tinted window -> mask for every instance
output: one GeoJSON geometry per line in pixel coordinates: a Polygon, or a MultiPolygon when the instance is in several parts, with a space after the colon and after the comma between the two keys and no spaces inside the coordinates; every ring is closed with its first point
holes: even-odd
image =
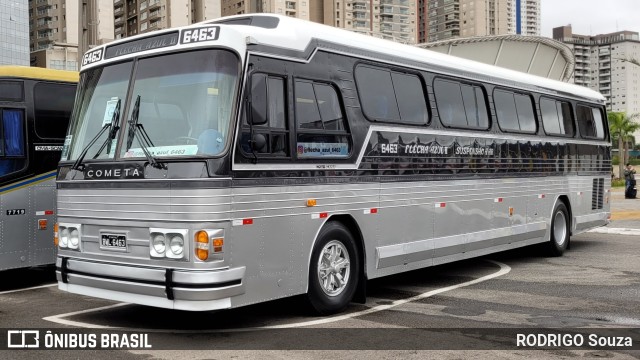
{"type": "Polygon", "coordinates": [[[544,129],[547,134],[558,135],[565,135],[572,136],[574,132],[572,112],[571,111],[571,105],[567,102],[558,101],[551,99],[542,98],[540,104],[544,129]]]}
{"type": "Polygon", "coordinates": [[[541,99],[540,104],[541,110],[544,129],[547,134],[564,134],[561,128],[557,106],[556,101],[547,99],[541,99]]]}
{"type": "Polygon", "coordinates": [[[65,136],[75,97],[76,85],[41,83],[36,85],[34,90],[35,110],[35,130],[38,137],[50,139],[63,139],[65,136]]]}
{"type": "Polygon", "coordinates": [[[435,81],[435,93],[438,112],[441,120],[445,125],[453,127],[467,127],[466,115],[463,103],[460,85],[454,82],[439,80],[435,81]]]}
{"type": "Polygon", "coordinates": [[[284,89],[284,82],[282,78],[269,77],[267,82],[268,86],[267,92],[268,98],[268,112],[269,110],[268,121],[270,127],[285,129],[285,112],[284,89]]]}
{"type": "Polygon", "coordinates": [[[598,109],[581,105],[576,106],[577,117],[580,131],[582,137],[587,138],[593,138],[604,139],[605,135],[602,114],[600,109],[598,109]]]}
{"type": "Polygon", "coordinates": [[[287,157],[290,153],[289,137],[285,96],[285,79],[280,77],[257,73],[252,75],[252,84],[258,83],[263,85],[252,88],[252,97],[267,99],[267,103],[259,111],[266,111],[267,122],[262,125],[253,125],[253,143],[251,138],[252,133],[246,119],[243,124],[243,129],[240,141],[241,147],[246,154],[250,154],[254,153],[258,156],[264,156],[287,157]]]}
{"type": "Polygon", "coordinates": [[[395,95],[390,71],[381,69],[377,69],[365,66],[358,66],[355,72],[355,76],[360,97],[363,111],[370,119],[378,120],[400,121],[400,116],[395,95]]]}
{"type": "Polygon", "coordinates": [[[25,121],[24,110],[18,109],[0,108],[0,176],[16,172],[25,168],[27,162],[25,144],[24,125],[25,121]]]}
{"type": "Polygon", "coordinates": [[[363,111],[369,119],[422,125],[428,123],[428,114],[423,86],[419,76],[385,69],[379,69],[366,66],[359,66],[356,70],[356,80],[362,104],[363,111]]]}
{"type": "Polygon", "coordinates": [[[392,79],[398,106],[402,123],[425,124],[428,122],[428,113],[422,84],[418,76],[414,75],[392,72],[392,79]]]}
{"type": "Polygon", "coordinates": [[[1,110],[2,120],[2,130],[4,146],[3,149],[4,151],[2,155],[9,157],[22,157],[25,155],[24,138],[24,114],[23,110],[11,109],[1,110]]]}
{"type": "Polygon", "coordinates": [[[339,101],[335,90],[331,86],[323,84],[316,84],[313,85],[323,124],[325,130],[344,130],[344,127],[342,113],[339,101]]]}
{"type": "Polygon", "coordinates": [[[494,90],[494,102],[496,110],[496,114],[500,128],[504,131],[515,132],[535,132],[536,126],[533,104],[529,96],[501,90],[494,90]]]}
{"type": "Polygon", "coordinates": [[[322,122],[312,83],[308,82],[297,81],[295,85],[296,97],[296,118],[298,122],[298,127],[302,129],[323,129],[322,122]]]}
{"type": "Polygon", "coordinates": [[[24,97],[23,94],[23,81],[0,81],[0,101],[22,101],[24,97]]]}
{"type": "Polygon", "coordinates": [[[537,127],[536,126],[533,104],[530,96],[516,94],[514,95],[520,128],[521,131],[530,132],[535,132],[537,127]]]}
{"type": "Polygon", "coordinates": [[[349,155],[350,149],[349,135],[336,89],[328,84],[299,80],[295,80],[296,120],[298,130],[296,146],[296,151],[298,158],[337,157],[345,157],[349,155]]]}
{"type": "Polygon", "coordinates": [[[443,124],[450,127],[467,128],[478,128],[487,129],[489,126],[488,115],[486,106],[484,93],[480,87],[446,80],[436,80],[434,86],[436,101],[440,118],[443,124]]]}
{"type": "Polygon", "coordinates": [[[494,93],[494,101],[496,110],[496,114],[500,128],[507,131],[519,131],[520,127],[518,122],[515,101],[512,93],[505,92],[496,90],[494,93]]]}
{"type": "Polygon", "coordinates": [[[468,127],[487,128],[489,124],[484,94],[480,87],[463,84],[461,88],[467,120],[468,127]]]}

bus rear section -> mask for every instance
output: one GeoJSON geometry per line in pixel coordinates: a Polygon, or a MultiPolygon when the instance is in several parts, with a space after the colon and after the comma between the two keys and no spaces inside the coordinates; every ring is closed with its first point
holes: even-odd
{"type": "Polygon", "coordinates": [[[59,160],[68,123],[73,105],[78,74],[76,72],[13,66],[0,66],[0,73],[0,227],[0,270],[51,264],[55,263],[56,249],[51,240],[56,219],[55,208],[55,181],[56,167],[59,160]]]}

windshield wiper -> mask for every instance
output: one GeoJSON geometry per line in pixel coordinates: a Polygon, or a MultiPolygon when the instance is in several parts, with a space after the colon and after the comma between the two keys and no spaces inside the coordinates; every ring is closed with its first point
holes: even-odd
{"type": "Polygon", "coordinates": [[[141,95],[138,95],[136,99],[129,124],[129,129],[126,147],[126,151],[128,151],[132,145],[134,138],[138,140],[141,149],[151,166],[160,169],[166,169],[165,163],[161,163],[149,152],[148,147],[155,147],[148,134],[144,128],[143,125],[138,123],[139,117],[141,95]],[[141,132],[136,131],[140,128],[141,132]]]}
{"type": "Polygon", "coordinates": [[[102,151],[106,146],[106,153],[109,154],[111,150],[112,142],[116,135],[120,127],[117,125],[119,121],[120,113],[121,100],[118,99],[111,121],[110,131],[107,138],[93,158],[94,160],[99,156],[102,151]]]}
{"type": "Polygon", "coordinates": [[[112,128],[107,139],[98,152],[94,158],[95,159],[106,145],[110,151],[111,140],[112,141],[119,128],[116,124],[119,117],[121,100],[119,98],[110,123],[104,125],[98,133],[87,145],[83,150],[80,155],[71,168],[73,170],[77,170],[84,166],[82,162],[88,151],[93,145],[107,129],[112,128]]]}

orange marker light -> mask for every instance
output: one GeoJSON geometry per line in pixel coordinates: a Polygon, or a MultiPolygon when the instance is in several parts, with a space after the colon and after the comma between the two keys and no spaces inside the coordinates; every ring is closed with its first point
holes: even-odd
{"type": "Polygon", "coordinates": [[[214,249],[213,247],[213,252],[216,253],[222,252],[224,243],[224,239],[222,238],[215,238],[214,240],[213,238],[213,243],[214,249]]]}
{"type": "Polygon", "coordinates": [[[307,207],[312,207],[317,205],[317,203],[316,199],[307,199],[307,207]]]}
{"type": "Polygon", "coordinates": [[[54,246],[58,246],[59,240],[59,228],[58,223],[55,223],[54,226],[54,246]]]}
{"type": "Polygon", "coordinates": [[[47,228],[47,220],[45,219],[39,219],[38,222],[38,229],[41,230],[46,230],[47,228]]]}
{"type": "Polygon", "coordinates": [[[202,261],[206,261],[209,256],[209,240],[208,235],[206,231],[199,231],[195,233],[195,254],[198,259],[202,261]]]}

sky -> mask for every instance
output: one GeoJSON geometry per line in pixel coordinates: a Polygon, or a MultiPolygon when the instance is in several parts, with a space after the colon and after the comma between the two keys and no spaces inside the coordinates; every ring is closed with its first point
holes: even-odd
{"type": "Polygon", "coordinates": [[[640,0],[541,0],[541,36],[552,37],[552,28],[571,24],[573,33],[583,35],[594,35],[626,30],[640,32],[640,0]]]}

